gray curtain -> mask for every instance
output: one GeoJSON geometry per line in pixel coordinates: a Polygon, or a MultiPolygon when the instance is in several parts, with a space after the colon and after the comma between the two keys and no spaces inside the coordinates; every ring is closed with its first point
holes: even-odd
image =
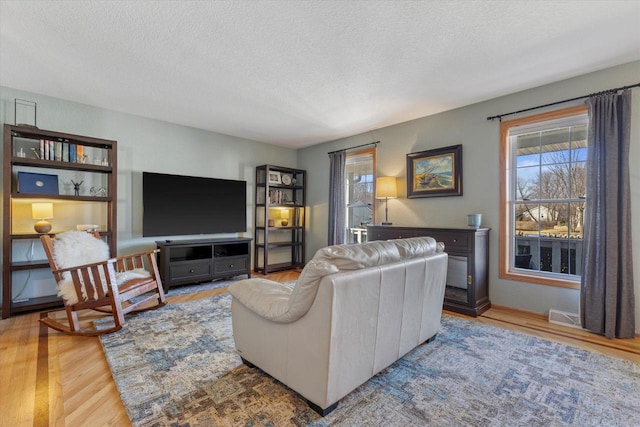
{"type": "Polygon", "coordinates": [[[330,161],[330,182],[329,205],[328,243],[328,245],[345,244],[346,222],[346,197],[345,193],[346,177],[346,160],[347,154],[345,150],[329,153],[330,161]]]}
{"type": "Polygon", "coordinates": [[[586,102],[589,114],[587,166],[587,193],[584,229],[583,272],[581,279],[581,318],[583,327],[593,332],[604,335],[609,338],[633,338],[635,333],[633,276],[632,257],[629,164],[631,91],[626,90],[620,94],[612,93],[590,97],[586,102]]]}

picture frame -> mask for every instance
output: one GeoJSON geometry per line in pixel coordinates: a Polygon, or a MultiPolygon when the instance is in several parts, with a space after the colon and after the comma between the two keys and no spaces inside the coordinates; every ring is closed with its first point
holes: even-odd
{"type": "Polygon", "coordinates": [[[451,196],[462,196],[462,144],[452,146],[406,154],[407,168],[407,198],[413,198],[451,196]]]}
{"type": "Polygon", "coordinates": [[[269,170],[267,180],[268,178],[268,184],[278,185],[282,185],[281,173],[276,171],[270,171],[269,170]]]}

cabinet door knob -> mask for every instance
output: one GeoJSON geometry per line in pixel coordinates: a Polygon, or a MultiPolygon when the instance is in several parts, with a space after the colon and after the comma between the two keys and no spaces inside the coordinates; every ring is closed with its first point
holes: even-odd
{"type": "Polygon", "coordinates": [[[235,265],[231,264],[230,263],[229,268],[233,268],[234,266],[235,265]]]}
{"type": "Polygon", "coordinates": [[[193,273],[196,271],[194,269],[189,269],[191,270],[188,272],[193,273]]]}
{"type": "Polygon", "coordinates": [[[457,243],[458,240],[454,238],[453,241],[453,243],[457,243]]]}

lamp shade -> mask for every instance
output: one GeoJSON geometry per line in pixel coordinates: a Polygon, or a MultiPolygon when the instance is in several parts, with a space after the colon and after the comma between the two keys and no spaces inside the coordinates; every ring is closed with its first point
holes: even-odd
{"type": "Polygon", "coordinates": [[[53,218],[53,203],[32,203],[32,215],[33,219],[48,219],[53,218]]]}
{"type": "Polygon", "coordinates": [[[396,177],[380,177],[376,179],[376,198],[380,199],[391,198],[397,198],[397,192],[396,177]]]}
{"type": "Polygon", "coordinates": [[[282,211],[281,209],[280,215],[281,219],[289,219],[290,215],[289,210],[287,209],[283,209],[282,211]]]}

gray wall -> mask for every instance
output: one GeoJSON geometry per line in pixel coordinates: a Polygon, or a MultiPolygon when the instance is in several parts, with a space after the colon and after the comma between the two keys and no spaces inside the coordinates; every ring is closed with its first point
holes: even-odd
{"type": "MultiPolygon", "coordinates": [[[[389,201],[389,216],[395,225],[424,226],[466,225],[466,213],[478,212],[483,214],[483,226],[492,227],[490,262],[490,298],[494,304],[542,313],[551,308],[573,312],[578,310],[579,298],[578,291],[498,279],[499,173],[498,169],[499,123],[487,121],[485,117],[638,82],[640,74],[640,61],[628,64],[393,126],[295,151],[283,148],[116,112],[7,88],[0,87],[0,123],[13,123],[14,97],[37,102],[39,128],[117,140],[119,157],[118,186],[118,244],[120,253],[128,253],[153,246],[154,238],[141,238],[141,171],[150,171],[247,180],[247,236],[252,237],[254,166],[267,163],[301,168],[308,170],[308,229],[307,258],[327,243],[327,210],[329,171],[328,151],[380,140],[377,157],[377,173],[381,176],[394,175],[400,177],[401,198],[389,201]],[[405,157],[407,153],[447,146],[463,143],[463,165],[464,197],[406,199],[405,157]]],[[[632,142],[630,157],[631,169],[634,266],[637,278],[640,274],[640,114],[640,90],[634,89],[633,101],[632,142]]],[[[640,281],[636,279],[636,329],[640,331],[640,281]]],[[[385,211],[378,205],[378,214],[385,211]]]]}
{"type": "MultiPolygon", "coordinates": [[[[14,98],[37,102],[37,124],[38,128],[114,140],[118,140],[118,254],[130,253],[155,246],[154,241],[163,237],[142,238],[142,171],[146,171],[241,180],[247,180],[247,232],[242,235],[253,237],[253,200],[255,167],[262,164],[275,164],[283,166],[296,167],[296,150],[289,149],[172,124],[16,90],[0,86],[0,123],[14,124],[14,98]]],[[[51,293],[51,285],[44,291],[37,276],[32,276],[24,296],[39,296],[51,293]]],[[[14,283],[14,289],[22,287],[22,278],[14,283]]],[[[55,225],[55,217],[51,222],[55,225]]]]}
{"type": "MultiPolygon", "coordinates": [[[[400,198],[389,201],[389,219],[395,225],[418,226],[466,226],[466,213],[483,213],[483,225],[492,228],[490,242],[490,298],[493,304],[541,313],[547,312],[550,308],[577,313],[579,304],[579,292],[575,290],[498,279],[499,183],[499,121],[487,121],[486,117],[579,96],[616,87],[637,83],[640,75],[640,61],[616,67],[438,114],[300,150],[298,154],[298,168],[308,169],[308,184],[309,226],[307,252],[309,257],[327,243],[329,162],[327,152],[373,141],[380,140],[377,152],[377,176],[399,176],[400,198]],[[406,154],[456,144],[463,144],[463,197],[406,199],[406,154]]],[[[633,94],[630,163],[631,167],[633,240],[636,306],[636,330],[640,331],[640,270],[640,89],[634,89],[633,94]]],[[[377,223],[384,217],[384,205],[377,204],[377,223]]],[[[572,105],[564,104],[555,109],[572,105]]]]}

